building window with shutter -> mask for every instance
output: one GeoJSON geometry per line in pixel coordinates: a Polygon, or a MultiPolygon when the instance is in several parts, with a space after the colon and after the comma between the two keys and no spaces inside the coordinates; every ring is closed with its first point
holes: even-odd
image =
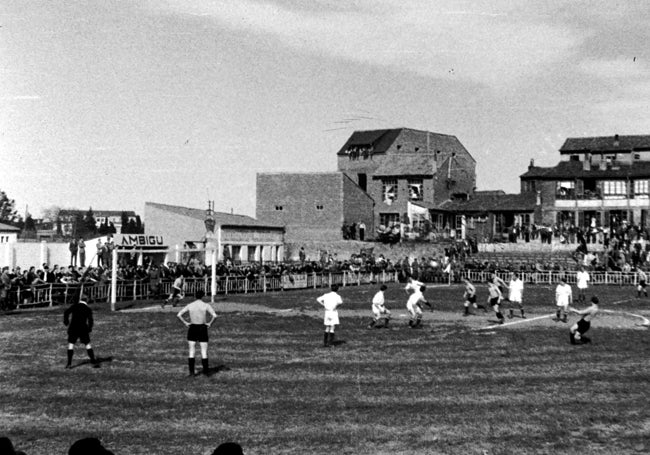
{"type": "Polygon", "coordinates": [[[397,179],[382,179],[382,194],[383,202],[390,205],[397,199],[397,179]]]}
{"type": "Polygon", "coordinates": [[[414,201],[419,201],[423,200],[423,179],[409,179],[408,182],[409,200],[414,201]]]}
{"type": "Polygon", "coordinates": [[[556,187],[556,197],[559,199],[575,199],[575,181],[558,181],[556,187]]]}

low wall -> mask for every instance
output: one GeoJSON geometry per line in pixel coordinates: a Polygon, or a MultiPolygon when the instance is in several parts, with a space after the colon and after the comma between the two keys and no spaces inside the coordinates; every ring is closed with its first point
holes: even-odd
{"type": "MultiPolygon", "coordinates": [[[[32,266],[37,268],[41,268],[42,264],[65,266],[70,266],[71,258],[68,242],[43,242],[24,242],[6,243],[0,244],[0,267],[8,266],[9,268],[20,267],[24,270],[32,266]]],[[[97,249],[96,245],[98,238],[86,240],[86,266],[92,265],[97,267],[97,249]]],[[[107,237],[100,237],[102,244],[106,242],[107,237]]],[[[81,265],[78,259],[77,265],[81,265]]]]}
{"type": "MultiPolygon", "coordinates": [[[[478,251],[485,253],[535,253],[542,254],[546,253],[550,254],[555,253],[571,253],[575,251],[578,245],[576,244],[567,244],[558,242],[554,242],[550,244],[535,241],[527,243],[526,242],[508,243],[478,243],[478,251]]],[[[588,251],[599,252],[604,251],[604,246],[601,244],[587,244],[588,251]]]]}

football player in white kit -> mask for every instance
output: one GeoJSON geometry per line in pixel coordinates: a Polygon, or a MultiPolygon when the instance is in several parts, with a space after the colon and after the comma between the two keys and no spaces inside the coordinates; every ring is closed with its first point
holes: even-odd
{"type": "Polygon", "coordinates": [[[420,303],[424,303],[430,306],[432,305],[424,298],[423,294],[426,290],[426,286],[422,285],[419,289],[409,296],[406,306],[410,316],[409,325],[412,329],[421,326],[422,314],[422,309],[420,303]]]}
{"type": "Polygon", "coordinates": [[[511,303],[508,316],[511,320],[513,318],[514,314],[512,306],[516,304],[519,308],[522,318],[525,319],[525,314],[523,306],[523,296],[524,284],[520,277],[518,273],[514,273],[508,287],[509,289],[509,300],[511,303]]]}
{"type": "Polygon", "coordinates": [[[373,318],[368,327],[369,328],[387,328],[391,317],[391,313],[385,306],[385,297],[384,293],[387,289],[387,285],[382,284],[379,291],[375,294],[372,300],[372,306],[373,318]],[[384,325],[376,325],[382,317],[384,320],[384,325]]]}
{"type": "Polygon", "coordinates": [[[572,303],[572,291],[571,286],[566,283],[566,278],[561,278],[561,283],[556,287],[555,296],[556,308],[557,306],[555,321],[567,322],[567,316],[568,308],[572,303]]]}
{"type": "Polygon", "coordinates": [[[339,318],[337,308],[343,304],[341,296],[337,293],[338,289],[338,285],[332,283],[331,290],[332,291],[317,298],[317,302],[323,306],[325,310],[324,317],[324,324],[325,328],[324,337],[324,347],[329,347],[333,345],[334,341],[334,330],[336,325],[339,325],[339,318]]]}

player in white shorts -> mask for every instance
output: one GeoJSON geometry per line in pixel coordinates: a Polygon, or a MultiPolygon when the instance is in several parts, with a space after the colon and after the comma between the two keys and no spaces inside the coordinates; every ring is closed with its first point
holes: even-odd
{"type": "Polygon", "coordinates": [[[577,286],[578,290],[578,302],[585,302],[586,298],[585,294],[588,287],[588,283],[590,280],[589,272],[585,271],[584,267],[580,267],[582,268],[577,272],[576,277],[577,286]]]}
{"type": "Polygon", "coordinates": [[[324,347],[329,347],[334,344],[334,330],[336,325],[339,325],[339,318],[337,308],[343,304],[341,296],[337,293],[338,289],[338,285],[334,284],[330,286],[332,291],[317,298],[317,302],[323,306],[325,310],[324,317],[324,324],[325,328],[324,337],[324,347]]]}
{"type": "MultiPolygon", "coordinates": [[[[423,285],[424,287],[424,283],[421,282],[410,277],[409,277],[406,285],[404,289],[407,294],[407,295],[411,295],[409,291],[417,292],[423,285]]],[[[431,311],[433,311],[433,307],[430,303],[425,300],[424,299],[424,303],[431,308],[431,311]]]]}
{"type": "Polygon", "coordinates": [[[567,314],[568,308],[572,303],[572,291],[571,286],[566,283],[566,278],[562,278],[560,284],[556,287],[555,296],[556,308],[557,306],[555,321],[567,322],[567,314]]]}
{"type": "Polygon", "coordinates": [[[373,318],[368,327],[369,328],[387,328],[388,326],[391,315],[390,311],[385,307],[385,297],[384,293],[387,289],[387,285],[381,285],[380,289],[374,296],[372,300],[372,306],[373,318]],[[376,325],[382,317],[384,320],[384,325],[376,325]]]}
{"type": "Polygon", "coordinates": [[[409,325],[412,329],[421,326],[422,315],[421,302],[431,306],[424,297],[423,294],[426,290],[426,286],[422,285],[419,289],[409,296],[406,306],[410,316],[409,325]]]}
{"type": "Polygon", "coordinates": [[[520,277],[518,273],[514,273],[508,287],[509,289],[509,300],[511,303],[508,316],[511,320],[514,317],[512,305],[513,307],[515,303],[519,308],[522,318],[525,319],[525,314],[523,306],[523,296],[524,284],[520,277]]]}

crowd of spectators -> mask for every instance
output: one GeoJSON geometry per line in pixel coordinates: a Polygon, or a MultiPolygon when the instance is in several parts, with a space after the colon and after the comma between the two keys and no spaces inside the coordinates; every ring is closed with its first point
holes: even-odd
{"type": "MultiPolygon", "coordinates": [[[[457,279],[464,270],[494,271],[501,270],[524,272],[576,270],[582,266],[591,271],[631,271],[638,267],[645,268],[650,265],[650,240],[647,232],[635,226],[623,223],[602,238],[603,248],[593,249],[593,242],[599,243],[600,236],[590,234],[586,236],[579,229],[575,233],[575,238],[568,234],[567,241],[575,240],[577,247],[572,255],[565,253],[565,257],[525,258],[514,256],[497,260],[483,258],[469,242],[453,242],[438,246],[442,254],[434,254],[417,258],[399,257],[392,258],[373,254],[371,248],[352,255],[347,259],[339,259],[336,253],[321,252],[315,260],[308,259],[301,248],[298,261],[279,263],[252,263],[238,264],[228,259],[216,265],[216,277],[240,277],[253,281],[263,276],[269,277],[299,274],[348,272],[353,273],[397,273],[398,280],[405,281],[409,276],[425,282],[445,282],[457,279]]],[[[55,265],[42,264],[38,270],[34,265],[28,269],[3,267],[0,273],[0,308],[5,309],[32,302],[37,288],[44,285],[107,284],[111,279],[111,264],[104,262],[97,266],[55,265]]],[[[211,276],[211,267],[203,262],[200,254],[190,255],[181,262],[154,264],[149,256],[139,263],[136,251],[118,255],[117,281],[132,281],[149,282],[154,295],[159,298],[162,281],[172,281],[181,275],[188,279],[205,279],[211,276]]]]}

